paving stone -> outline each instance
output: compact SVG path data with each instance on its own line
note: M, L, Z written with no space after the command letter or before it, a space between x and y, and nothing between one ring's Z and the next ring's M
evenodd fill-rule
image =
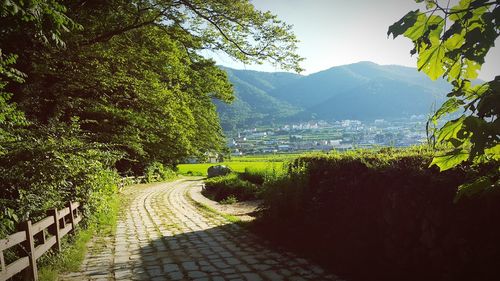
M227 264L232 265L236 265L241 264L241 261L240 261L235 258L227 258L225 259L227 263Z
M237 265L235 266L236 270L240 271L241 272L248 272L252 270L248 267L248 266L240 264L241 265Z
M259 271L263 271L271 268L271 266L264 264L256 264L251 266L253 267L253 268Z
M277 272L272 270L268 270L270 271L264 271L260 273L271 280L276 281L284 280L284 277Z
M258 274L254 273L243 273L243 275L246 279L248 281L261 281L263 280Z
M213 266L209 265L207 266L202 266L200 267L201 271L207 272L208 273L215 272L218 270Z
M221 269L227 268L230 267L227 263L220 261L215 261L217 262L213 262L213 265L218 268Z
M203 272L199 271L189 271L188 274L189 278L196 278L205 277L207 274Z
M178 265L176 264L164 264L163 266L163 270L166 272L180 271L180 269Z
M167 274L171 281L172 280L179 280L183 279L183 275L182 272L170 272Z
M196 263L191 261L189 262L184 262L182 263L182 267L187 271L197 270L199 268L196 264Z

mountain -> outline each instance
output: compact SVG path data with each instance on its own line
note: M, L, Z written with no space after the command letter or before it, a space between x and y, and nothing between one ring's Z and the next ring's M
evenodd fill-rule
M445 95L450 89L449 84L443 80L432 81L425 74L418 72L415 68L393 65L380 65L370 62L360 62L352 64L334 67L326 70L305 76L295 74L278 72L274 73L232 69L224 67L235 90L236 100L232 105L218 104L218 110L224 129L228 130L241 127L318 119L328 120L351 119L367 120L378 118L397 118L410 116L416 114L429 114L433 105L439 105L445 100Z
M272 72L274 73L243 70L238 70L222 67L227 72L229 79L233 85L235 93L235 101L230 105L220 102L216 102L222 126L226 130L228 130L243 126L271 124L291 117L299 113L303 108L294 106L283 100L274 97L269 93L292 83L302 77L297 74L282 72Z

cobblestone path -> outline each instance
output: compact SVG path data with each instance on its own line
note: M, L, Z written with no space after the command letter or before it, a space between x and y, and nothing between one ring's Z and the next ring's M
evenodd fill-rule
M188 188L202 183L198 181L181 179L171 183L162 183L136 192L131 202L119 221L114 242L114 250L111 254L108 247L104 247L104 253L94 253L91 248L84 264L83 272L67 275L63 279L70 280L234 280L338 280L335 276L326 274L321 268L289 253L279 253L269 249L266 243L236 224L232 224L220 216L202 212L194 206L187 196Z

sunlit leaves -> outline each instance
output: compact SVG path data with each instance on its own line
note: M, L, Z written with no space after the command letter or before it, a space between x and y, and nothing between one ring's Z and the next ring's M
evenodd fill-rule
M439 155L434 157L431 165L436 165L441 169L439 170L444 171L454 167L465 161L469 158L469 155L467 151L460 149L455 149L443 155Z
M414 10L416 11L411 11L408 13L402 18L397 22L390 26L387 33L388 37L391 33L393 35L393 39L403 34L411 27L416 23L417 19L419 16L419 10Z
M431 79L446 78L454 87L452 92L447 95L449 99L439 108L429 121L437 126L439 120L448 115L462 109L464 114L459 118L447 122L440 128L434 132L438 143L448 146L451 150L435 158L431 165L436 165L442 170L449 169L467 160L474 164L483 163L490 161L498 161L500 152L498 148L500 125L499 121L500 93L500 78L481 85L472 86L471 81L477 78L485 57L500 33L500 1L474 0L462 0L457 4L451 7L440 5L439 1L425 1L428 11L417 13L411 12L406 15L406 21L400 20L388 29L395 36L403 34L415 44L411 54L418 54L417 64L418 69L426 73ZM416 2L425 2L422 0L416 0ZM480 186L475 183L470 186Z
M443 61L445 54L446 49L443 45L439 44L439 42L433 39L432 45L424 45L421 51L417 61L417 66L418 70L425 72L432 80L435 80L445 73Z

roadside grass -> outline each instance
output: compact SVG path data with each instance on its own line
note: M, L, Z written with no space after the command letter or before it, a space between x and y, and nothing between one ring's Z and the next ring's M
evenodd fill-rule
M246 223L236 216L231 215L220 212L207 205L200 202L196 201L188 194L186 198L187 198L189 202L197 208L200 212L209 217L214 218L218 216L221 216L228 221L234 223L241 225L246 225Z
M38 272L40 281L56 281L61 273L79 271L83 261L87 252L87 245L91 239L99 240L115 234L120 205L123 201L119 198L119 194L115 194L109 201L107 210L100 213L90 220L86 228L77 228L75 235L67 235L63 241L61 253L51 252L41 257L39 261L41 265Z

